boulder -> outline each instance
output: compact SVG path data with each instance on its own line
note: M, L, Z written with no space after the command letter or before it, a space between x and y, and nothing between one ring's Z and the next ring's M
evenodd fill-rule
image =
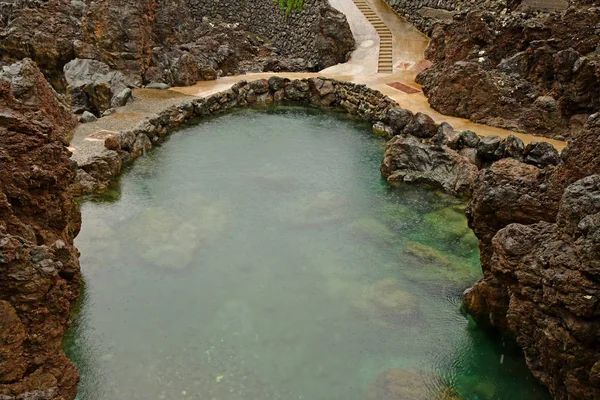
M95 115L88 111L84 111L79 118L79 121L82 123L88 123L96 121L98 119Z
M279 91L279 90L284 88L286 83L290 80L276 76L272 76L274 77L269 78L268 82L270 90L274 92Z
M458 143L458 147L461 148L467 147L472 148L477 148L481 139L475 132L468 130L460 132Z
M129 88L125 88L120 92L113 96L111 102L111 108L115 108L125 106L132 98L132 90Z
M503 153L503 151L498 152L502 143L502 139L498 136L489 136L481 138L479 142L477 149L478 156L483 160L487 162L491 162L499 159L504 155L498 153Z
M373 131L377 136L381 136L388 139L392 138L394 135L394 129L380 121L377 121L373 126Z
M64 68L65 78L67 85L67 91L71 101L71 105L76 113L87 111L99 116L105 111L114 106L122 106L131 96L131 90L128 91L128 81L124 74L118 71L112 69L106 64L97 60L85 59L75 59L66 64Z
M470 195L471 187L477 176L478 168L467 159L446 146L434 146L422 143L417 138L410 136L395 136L387 145L381 168L382 176L392 182L411 182L428 184L442 189L448 193L456 195Z
M401 134L403 130L408 124L412 122L414 115L411 111L397 107L389 109L387 116L388 120L388 124L393 128L395 134Z
M524 159L526 163L534 165L540 168L544 168L550 165L558 165L560 161L560 156L557 150L550 144L546 142L532 142L527 145L524 151Z
M431 138L435 136L438 130L438 127L432 118L425 114L419 112L412 119L404 128L402 132L403 134L410 135L420 138Z
M513 135L509 135L505 141L505 157L509 157L514 158L520 161L524 160L523 159L523 154L525 147L523 141L519 138Z
M443 122L440 126L437 133L433 138L433 143L437 145L446 145L452 149L456 149L459 147L458 144L460 137L460 133L454 130L450 124Z

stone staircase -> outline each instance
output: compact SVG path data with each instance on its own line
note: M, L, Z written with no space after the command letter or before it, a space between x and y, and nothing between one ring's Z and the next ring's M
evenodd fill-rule
M365 0L352 0L362 13L373 26L376 30L380 38L380 44L378 64L378 73L393 73L393 53L392 34L389 29Z

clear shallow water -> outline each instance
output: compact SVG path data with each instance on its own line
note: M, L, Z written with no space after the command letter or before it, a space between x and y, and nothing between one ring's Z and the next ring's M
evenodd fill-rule
M73 327L65 339L65 349L81 370L80 400L145 399L180 399L257 400L262 399L355 400L402 399L533 400L550 399L543 389L536 384L515 349L484 334L459 312L461 293L480 276L476 241L466 226L462 203L441 194L413 187L390 188L378 175L384 143L373 137L368 126L340 116L299 109L227 114L178 132L160 148L137 162L108 193L83 203L83 228L77 240L86 285Z

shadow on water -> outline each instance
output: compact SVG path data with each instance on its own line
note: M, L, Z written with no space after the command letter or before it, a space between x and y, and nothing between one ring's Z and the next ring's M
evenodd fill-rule
M414 186L389 187L378 172L385 142L373 136L368 125L337 114L299 108L248 110L214 117L176 133L157 150L136 161L107 191L82 203L83 227L77 239L86 286L73 317L74 323L64 340L65 351L81 370L80 400L134 399L342 399L547 400L550 396L533 380L517 348L480 330L459 312L461 293L481 276L476 239L466 225L463 202L434 191Z

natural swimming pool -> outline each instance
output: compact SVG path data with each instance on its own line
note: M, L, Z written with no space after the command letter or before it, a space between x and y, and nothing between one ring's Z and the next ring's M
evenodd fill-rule
M480 276L477 242L466 225L463 203L442 194L413 186L391 187L378 174L385 142L374 137L369 126L343 116L298 108L240 112L222 115L183 130L131 167L109 191L82 204L83 226L76 243L81 252L81 265L86 284L73 327L65 339L65 349L81 370L80 400L137 399L308 399L312 400L363 399L499 399L547 400L549 396L534 380L513 346L485 334L459 312L461 293Z

